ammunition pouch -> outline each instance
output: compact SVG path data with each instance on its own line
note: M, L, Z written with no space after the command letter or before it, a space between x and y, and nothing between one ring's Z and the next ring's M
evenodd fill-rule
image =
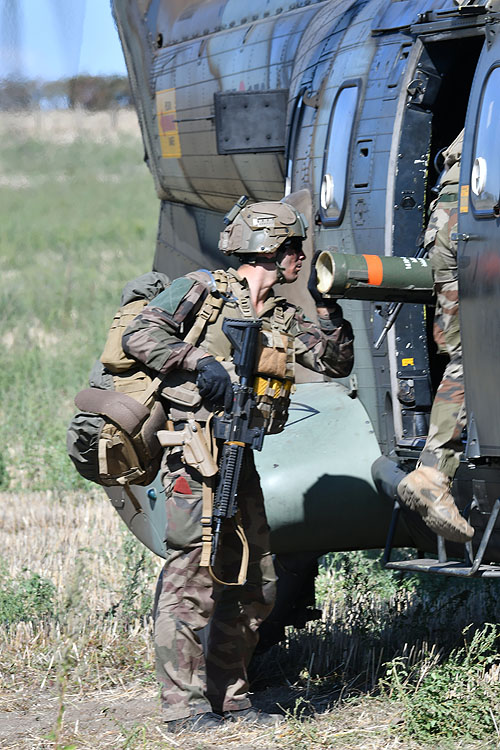
M265 426L267 435L282 432L287 421L291 394L294 388L295 354L293 337L280 331L272 330L261 330L260 344L256 360L256 376L254 384L254 388L256 395L256 413L253 420L255 426Z
M191 410L201 404L202 399L196 384L196 374L189 376L186 372L174 371L169 374L165 380L161 390L161 396L165 398L174 405Z

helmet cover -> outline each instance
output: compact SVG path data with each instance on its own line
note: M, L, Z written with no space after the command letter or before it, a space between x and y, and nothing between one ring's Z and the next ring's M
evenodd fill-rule
M268 201L252 204L244 207L229 226L220 233L219 249L226 255L257 254L274 253L288 239L294 237L305 239L308 226L305 216L288 203Z

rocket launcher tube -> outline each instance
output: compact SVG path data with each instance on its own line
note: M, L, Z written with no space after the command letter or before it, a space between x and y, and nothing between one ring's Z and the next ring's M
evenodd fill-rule
M347 254L326 250L319 254L316 264L319 292L327 297L379 301L407 302L427 304L433 302L434 295L432 270L428 260L420 257L409 257Z

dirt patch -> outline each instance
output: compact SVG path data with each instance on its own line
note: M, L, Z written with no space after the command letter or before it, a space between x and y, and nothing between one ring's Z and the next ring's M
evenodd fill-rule
M224 748L235 750L296 750L304 748L369 748L373 750L403 747L398 743L387 743L392 718L386 709L382 711L374 705L370 711L348 707L310 719L290 716L277 728L265 729L246 726L240 723L226 723L209 735L185 732L174 735L168 733L163 723L156 687L132 686L90 694L67 695L64 699L63 721L59 731L58 747L85 748L144 748L149 749L164 748L190 750L218 750ZM12 696L0 703L0 734L2 750L42 750L55 747L58 718L61 712L61 699L55 694L46 692L33 697ZM257 704L267 701L264 693L254 697Z
M332 710L309 717L289 713L282 724L270 729L249 727L241 723L227 723L209 733L168 733L162 719L156 688L140 686L122 687L114 690L65 696L64 716L57 740L55 735L61 700L54 694L8 698L0 704L0 737L2 750L108 750L178 750L319 750L431 750L484 750L497 748L495 741L481 742L456 741L452 744L437 741L431 745L413 741L402 734L401 708L385 699L363 697L339 706ZM267 701L265 694L256 694L255 704Z
M161 717L155 693L135 695L133 690L122 690L91 695L67 695L64 699L63 719L60 735L63 746L69 742L78 742L77 747L87 747L92 741L95 748L106 747L121 747L128 733L133 732L135 724L146 721L161 723ZM19 698L3 701L0 705L0 734L2 750L53 747L56 729L61 710L60 696L41 693L22 702Z

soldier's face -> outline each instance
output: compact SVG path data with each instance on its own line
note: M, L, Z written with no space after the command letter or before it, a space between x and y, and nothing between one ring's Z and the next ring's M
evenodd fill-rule
M302 241L294 238L295 239L287 243L283 257L280 263L284 278L286 283L293 283L297 278L300 272L305 255L302 248Z

